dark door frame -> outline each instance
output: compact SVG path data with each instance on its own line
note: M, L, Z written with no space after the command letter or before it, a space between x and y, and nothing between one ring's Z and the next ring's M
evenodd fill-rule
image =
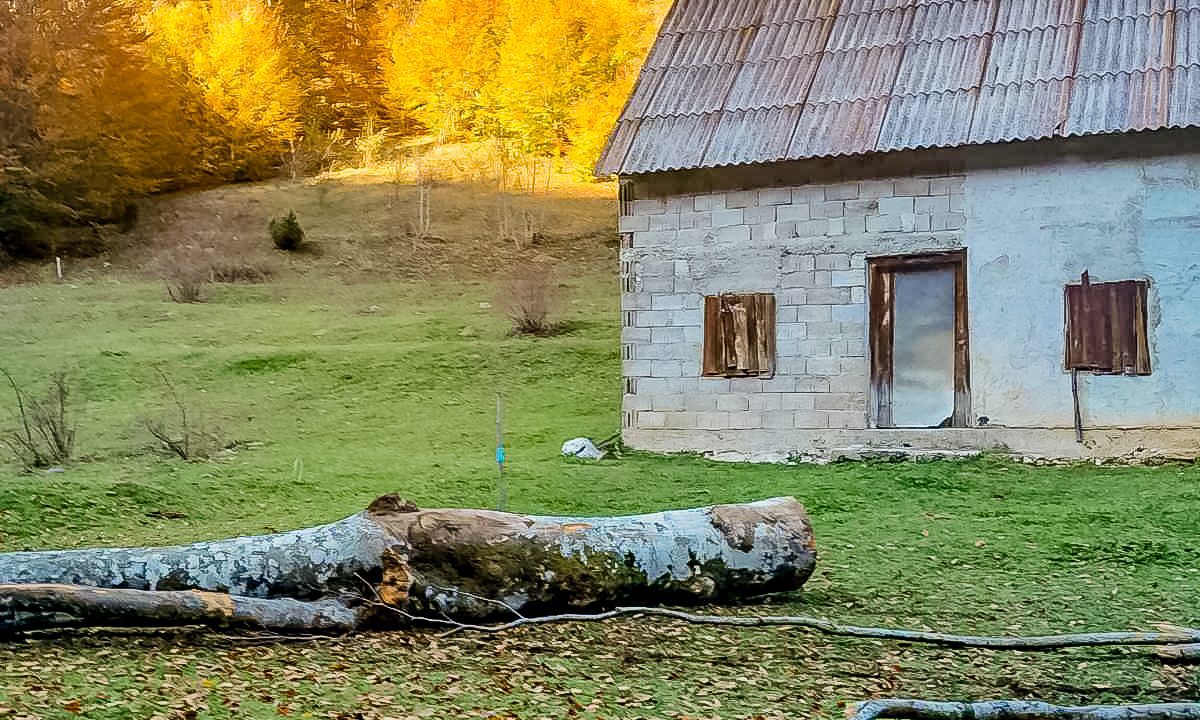
M966 249L950 251L905 255L894 255L868 258L868 291L869 313L868 341L870 360L871 387L869 395L870 423L873 428L894 428L892 390L894 367L895 278L897 272L916 272L939 269L952 269L955 273L955 330L954 405L951 427L967 427L971 426L970 391L969 337L967 294Z

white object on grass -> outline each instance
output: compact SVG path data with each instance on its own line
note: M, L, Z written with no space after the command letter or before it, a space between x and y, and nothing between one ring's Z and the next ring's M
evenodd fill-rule
M604 457L604 453L588 438L575 438L564 443L562 447L562 455L569 456L592 460L599 460Z

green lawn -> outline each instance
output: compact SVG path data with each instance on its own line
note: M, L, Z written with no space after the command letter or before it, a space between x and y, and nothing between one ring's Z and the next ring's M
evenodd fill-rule
M573 279L568 333L549 339L511 338L485 284L339 284L320 278L217 288L210 303L186 307L166 302L160 285L99 280L72 286L42 285L0 290L0 364L32 391L56 368L69 371L78 401L79 459L60 474L24 475L8 455L0 455L0 549L165 543L306 526L348 515L384 492L398 492L424 506L489 506L495 503L494 397L505 398L511 510L603 515L794 494L810 508L821 549L819 571L800 595L741 612L808 613L856 623L1002 633L1146 628L1157 622L1200 625L1200 470L1192 466L1035 468L998 460L786 467L715 464L696 458L634 455L595 464L563 460L557 450L567 437L609 435L619 423L619 349L615 278L605 275ZM0 647L0 717L173 717L457 718L841 717L838 703L878 695L913 695L937 699L1028 697L1067 702L1200 699L1200 671L1161 665L1144 651L1090 650L1037 654L969 652L826 638L799 630L726 631L642 620L599 625L537 628L491 637L399 633L284 645L264 645L188 632L36 640ZM237 450L210 462L184 463L157 452L141 421L171 412L156 367L172 378L188 405ZM9 396L0 396L0 426L11 426ZM161 512L186 514L179 520L154 519Z

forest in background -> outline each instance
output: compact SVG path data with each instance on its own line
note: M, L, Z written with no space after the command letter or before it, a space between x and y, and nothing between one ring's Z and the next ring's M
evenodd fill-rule
M299 177L333 169L369 166L420 153L423 146L486 140L505 163L540 160L589 173L623 104L667 5L666 0L0 0L0 262L101 252L104 228L130 228L136 221L136 200L150 193L279 176Z

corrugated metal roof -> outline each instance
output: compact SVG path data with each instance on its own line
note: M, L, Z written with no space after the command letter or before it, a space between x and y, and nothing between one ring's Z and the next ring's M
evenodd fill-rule
M1200 125L1200 0L676 0L597 168L599 174L630 174L931 147L941 147Z

